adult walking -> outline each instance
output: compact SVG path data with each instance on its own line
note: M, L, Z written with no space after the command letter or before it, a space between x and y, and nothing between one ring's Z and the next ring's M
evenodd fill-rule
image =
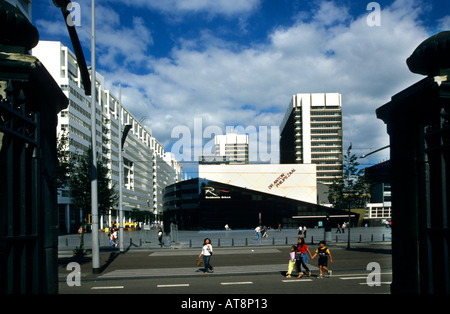
M210 269L212 273L213 271L214 273L214 269L210 263L210 259L213 254L213 250L212 246L211 241L209 238L205 238L204 241L201 253L199 255L199 259L202 255L203 256L204 267L204 272L205 274L209 272Z
M159 244L162 248L163 246L163 234L162 229L160 226L158 229L158 238Z
M261 227L259 226L258 225L255 229L256 236L256 240L260 239L261 237Z
M305 242L304 238L300 238L298 239L297 252L296 259L298 270L298 274L299 274L297 278L301 278L303 276L303 272L301 270L301 266L304 266L303 267L308 274L308 276L311 276L311 272L306 264L308 263L308 262L312 257L308 247Z

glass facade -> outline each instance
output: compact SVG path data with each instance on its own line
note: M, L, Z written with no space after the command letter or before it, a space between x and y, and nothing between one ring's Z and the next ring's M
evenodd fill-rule
M180 230L222 230L226 223L235 229L255 228L259 224L275 228L280 224L285 228L297 228L299 223L311 227L317 226L317 221L325 218L311 218L311 216L344 215L348 212L314 204L238 187L204 179L196 178L170 185L164 189L163 202L163 218L165 228L170 228L170 224L177 224ZM309 216L309 218L300 220L292 216Z

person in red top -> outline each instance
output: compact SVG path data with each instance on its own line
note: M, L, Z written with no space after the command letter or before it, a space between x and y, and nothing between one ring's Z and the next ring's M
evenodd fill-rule
M298 271L299 274L297 278L301 278L304 274L301 270L301 266L303 266L306 271L308 272L308 276L311 276L311 272L307 266L306 264L307 264L309 260L312 256L305 242L304 238L299 238L298 241L296 253L296 259L297 263Z

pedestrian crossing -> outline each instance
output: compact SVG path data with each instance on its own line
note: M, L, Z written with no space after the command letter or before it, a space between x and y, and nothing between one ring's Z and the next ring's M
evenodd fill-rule
M179 276L203 275L203 269L199 267L185 267L183 268L163 268L141 269L125 269L115 270L104 274L98 277L103 279L124 278L135 278L156 277ZM222 266L215 269L214 274L225 274L227 275L240 274L271 273L276 272L283 272L287 270L286 264L271 264L267 265L258 265L236 266ZM318 268L314 266L309 266L311 270L317 270Z

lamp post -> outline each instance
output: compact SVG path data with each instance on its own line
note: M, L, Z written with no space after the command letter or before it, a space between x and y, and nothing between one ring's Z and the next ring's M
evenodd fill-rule
M91 4L92 6L92 24L91 47L91 144L92 148L91 179L91 202L92 224L92 265L93 273L99 273L100 269L99 260L99 252L98 231L99 227L98 222L98 193L97 170L96 134L96 101L97 97L96 88L96 77L95 54L95 0L92 0Z
M123 237L124 239L123 228L123 192L122 188L123 182L123 169L122 148L123 150L122 143L122 115L121 84L119 84L119 94L118 111L119 115L118 118L119 121L118 125L119 131L118 129L119 149L118 153L119 163L118 161L119 169L119 251L124 253L124 244Z

